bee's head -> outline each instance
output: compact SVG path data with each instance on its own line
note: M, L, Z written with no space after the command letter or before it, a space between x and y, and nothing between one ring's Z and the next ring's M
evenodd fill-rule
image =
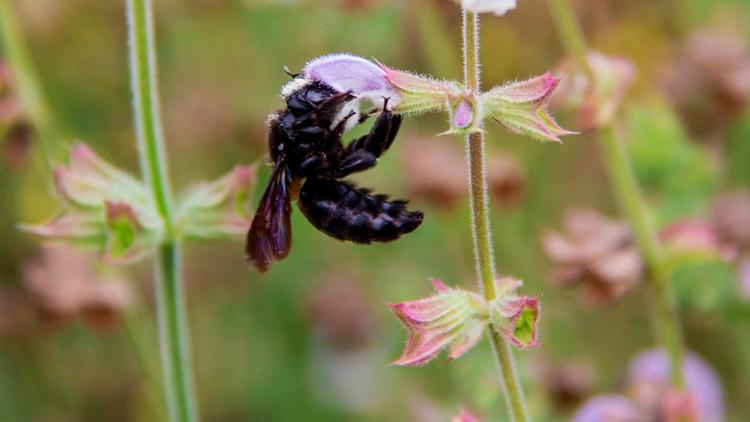
M354 94L347 92L341 92L322 82L309 79L303 76L295 76L292 80L282 87L281 96L285 101L289 112L296 116L303 116L310 113L314 113L320 123L331 128L335 127L345 116L350 116L345 128L347 130L356 125L359 120L359 102Z
M304 89L313 83L313 81L303 76L298 75L281 87L280 97L285 101L286 101L292 96L296 93Z

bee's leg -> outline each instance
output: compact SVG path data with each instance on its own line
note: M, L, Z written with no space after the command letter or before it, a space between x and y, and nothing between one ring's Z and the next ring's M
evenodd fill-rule
M317 106L318 109L323 109L336 104L342 104L351 101L357 97L349 90L349 91L339 93L331 96Z
M332 131L335 135L342 136L346 128L347 123L350 118L356 115L356 112L352 110L345 116L341 119L333 129Z
M384 111L378 118L369 134L356 139L340 152L337 157L337 163L330 174L334 177L338 178L346 176L352 173L368 169L376 165L378 157L391 145L401 123L401 119L400 115L395 115L388 111Z
M359 150L364 150L370 152L377 158L384 153L392 144L400 128L402 119L401 115L395 114L385 108L375 122L372 128L368 134L352 141L344 150L339 158L343 161L347 155Z
M391 127L382 150L381 153L389 149L398 133L402 122L402 116L399 114L394 114L392 118Z
M319 152L315 152L308 155L303 159L298 168L298 175L301 177L306 177L323 172L325 172L333 166L326 154Z
M350 174L368 169L374 167L377 162L377 157L370 152L363 149L359 149L350 153L338 162L335 168L331 173L332 177L339 178L344 177Z

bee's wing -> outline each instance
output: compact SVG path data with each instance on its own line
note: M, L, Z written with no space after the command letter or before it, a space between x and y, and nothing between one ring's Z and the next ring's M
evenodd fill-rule
M289 190L291 179L286 166L281 159L276 164L255 215L246 240L246 257L261 272L265 272L273 260L279 260L285 258L290 250L291 242L291 226L290 222L291 204L291 195Z

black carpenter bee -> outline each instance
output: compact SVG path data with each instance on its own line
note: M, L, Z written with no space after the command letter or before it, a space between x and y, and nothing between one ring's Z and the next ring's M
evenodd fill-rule
M406 209L406 200L389 201L386 195L373 195L369 189L360 188L348 181L340 180L348 175L374 167L378 158L391 146L401 125L401 116L388 110L388 99L384 97L382 109L369 133L344 145L342 141L343 132L367 119L369 113L359 113L356 109L355 95L351 91L339 92L325 83L290 74L295 79L281 92L287 107L269 116L268 143L273 170L247 236L246 249L247 258L260 272L265 272L273 260L279 260L287 257L291 244L291 228L290 223L291 201L296 195L299 208L314 227L333 238L364 244L392 241L416 229L424 219L420 211L413 212ZM295 191L305 179L297 196Z

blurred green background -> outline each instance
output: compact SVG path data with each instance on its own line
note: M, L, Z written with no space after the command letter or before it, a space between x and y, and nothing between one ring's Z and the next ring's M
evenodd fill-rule
M242 240L184 246L189 316L201 413L207 421L448 420L462 404L491 421L505 414L494 363L486 340L462 359L447 364L440 358L422 369L387 366L400 353L406 334L384 304L429 295L428 277L440 278L450 285L475 286L466 193L453 200L432 200L415 195L408 163L430 157L430 144L454 150L445 170L462 176L462 139L434 135L446 129L445 116L433 115L407 120L396 143L375 169L355 178L366 185L405 198L426 212L422 228L392 244L362 247L337 242L314 230L296 210L293 216L294 241L291 255L261 276L244 263ZM222 174L236 163L264 162L266 115L282 105L277 91L288 79L282 66L298 71L308 59L331 52L351 52L399 68L451 79L460 78L460 13L452 1L322 0L165 0L156 2L161 94L171 173L175 187ZM33 143L25 159L3 159L0 175L0 421L135 421L159 419L158 395L147 374L158 374L150 262L97 272L127 279L133 297L120 322L97 331L80 318L51 322L23 300L29 266L38 265L39 241L16 230L18 222L41 222L56 207L43 156ZM499 272L525 279L525 292L542 297L541 348L516 353L535 420L565 420L584 396L618 389L629 358L652 345L642 286L611 307L591 308L582 305L574 292L548 283L550 266L540 250L539 234L558 226L566 208L591 206L611 216L617 215L594 137L586 134L566 138L564 145L539 144L489 125L488 146L491 155L515 161L522 179L511 186L517 197L494 196L491 212ZM670 88L690 38L704 31L725 34L743 45L750 61L750 4L743 0L582 0L573 2L594 49L631 58L640 72L636 86L620 117L630 130L636 167L661 224L683 216L705 216L711 196L724 189L747 189L750 178L750 112L743 102L688 114ZM136 174L138 165L131 120L124 3L87 0L11 0L54 112L70 139L85 140L107 159ZM732 268L719 264L687 268L678 281L688 345L713 365L724 385L729 421L750 421L750 354L747 315ZM543 0L520 0L518 8L507 16L482 18L483 87L540 74L556 67L564 55ZM572 398L562 396L543 368L578 364L587 379ZM577 129L576 117L560 109L557 114L563 127ZM268 171L261 169L255 199L260 196ZM700 94L699 89L684 82L677 91ZM716 107L709 96L697 100L706 107ZM422 148L405 148L419 138Z

